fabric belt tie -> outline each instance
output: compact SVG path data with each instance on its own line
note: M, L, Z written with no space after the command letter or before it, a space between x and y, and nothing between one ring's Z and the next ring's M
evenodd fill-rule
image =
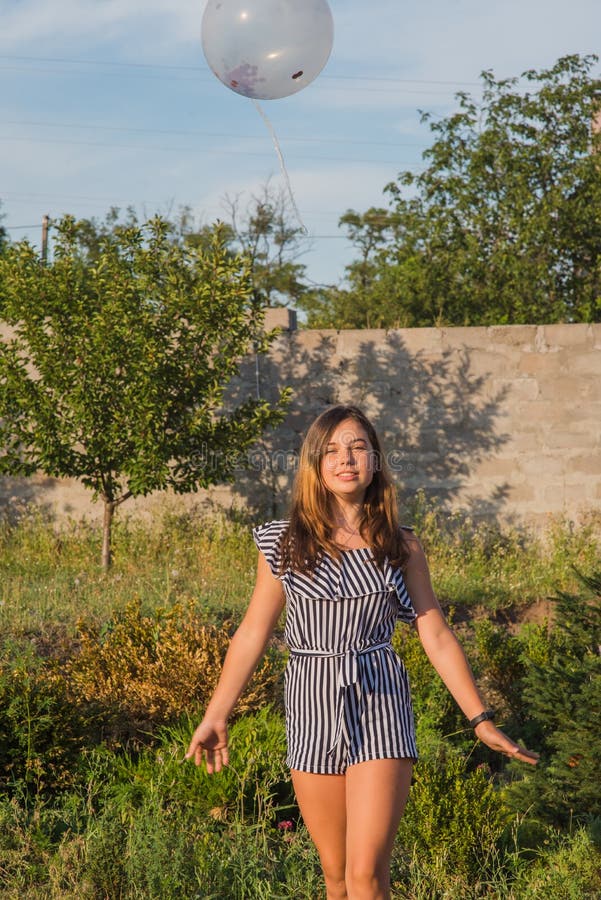
M338 690L336 720L336 728L333 745L327 751L328 756L334 752L341 740L344 730L349 743L352 735L358 732L363 710L363 696L365 691L373 692L376 686L374 669L368 657L374 652L391 647L390 640L359 649L352 648L341 652L333 652L299 649L290 649L291 656L326 658L338 658L342 659L338 680ZM355 685L360 685L359 698L354 690L347 691Z

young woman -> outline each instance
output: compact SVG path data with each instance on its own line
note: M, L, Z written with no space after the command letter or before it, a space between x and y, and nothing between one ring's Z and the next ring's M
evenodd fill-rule
M389 643L397 619L414 624L429 659L484 744L507 755L534 764L538 757L498 730L478 691L462 648L446 623L432 589L427 563L419 542L410 529L399 527L394 489L375 430L363 413L355 406L333 406L312 423L302 447L289 520L272 522L253 530L259 553L256 584L246 613L228 648L220 680L185 755L199 765L204 757L210 774L228 763L227 720L256 667L286 603L285 635L290 652L286 673L287 758L300 811L320 855L329 900L383 900L390 897L390 859L395 835L408 795L416 749L410 693L405 667Z

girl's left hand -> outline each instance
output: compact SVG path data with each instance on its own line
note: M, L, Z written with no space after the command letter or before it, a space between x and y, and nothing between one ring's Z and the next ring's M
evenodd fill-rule
M528 763L532 765L536 765L539 759L539 754L527 749L511 739L495 726L491 720L486 720L477 725L475 729L476 736L484 743L492 749L502 753L511 758L520 760Z

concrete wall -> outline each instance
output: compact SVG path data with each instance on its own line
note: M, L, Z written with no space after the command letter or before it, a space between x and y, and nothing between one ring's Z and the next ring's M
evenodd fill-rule
M272 399L285 384L294 387L294 398L284 424L264 440L250 459L250 471L239 471L235 485L173 503L203 500L249 507L259 515L281 514L285 506L302 435L309 421L330 403L351 402L363 407L376 423L402 495L407 496L420 487L456 508L468 509L476 516L542 526L550 513L564 513L577 520L584 510L601 510L601 325L508 326L473 328L330 331L296 331L286 310L273 310L268 324L284 326L267 357L247 362L231 392L236 398L258 393ZM4 481L0 489L5 501L18 495L44 502L60 513L77 515L90 510L89 495L75 484L40 478L37 482ZM123 511L148 509L149 500L126 504Z

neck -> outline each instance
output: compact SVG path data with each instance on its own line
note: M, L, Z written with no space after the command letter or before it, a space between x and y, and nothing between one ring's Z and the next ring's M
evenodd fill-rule
M338 527L346 527L350 529L357 529L362 516L362 502L352 501L345 501L337 497L332 510L334 523Z

